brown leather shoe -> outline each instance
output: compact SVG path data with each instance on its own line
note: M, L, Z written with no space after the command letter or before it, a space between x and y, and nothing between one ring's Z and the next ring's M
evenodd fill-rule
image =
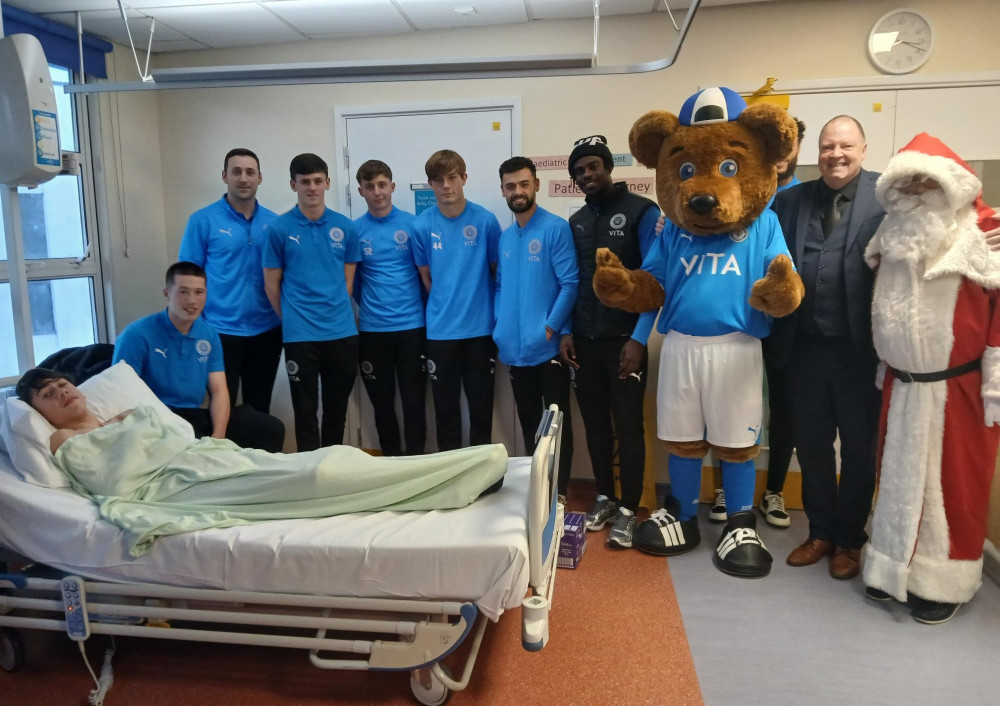
M844 580L851 579L858 575L860 571L860 549L848 548L837 546L830 564L830 573L831 577Z
M833 550L834 546L832 542L818 539L810 538L790 553L785 561L789 565L798 567L811 565L816 563L825 556L829 555Z

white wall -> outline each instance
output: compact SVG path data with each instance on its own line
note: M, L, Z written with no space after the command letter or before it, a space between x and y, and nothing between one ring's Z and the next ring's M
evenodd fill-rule
M575 138L595 133L606 134L614 152L627 152L627 133L634 120L651 108L677 111L686 96L707 85L759 85L769 76L789 81L878 76L865 51L868 30L881 15L900 4L897 0L802 0L700 9L675 66L656 73L638 75L326 85L165 91L102 96L103 154L115 185L109 192L115 315L119 327L160 306L158 282L167 263L175 257L187 214L222 194L221 159L231 146L248 146L260 154L264 181L258 197L279 212L294 204L285 171L291 156L308 150L334 162L334 108L351 105L399 104L515 95L523 101L522 153L529 155L566 154ZM501 27L245 48L155 56L156 66L269 63L334 60L588 52L591 47L591 22L579 20ZM1000 25L1000 3L993 0L908 0L903 4L926 13L938 34L934 55L916 74L929 76L1000 69L1000 45L993 29ZM602 19L601 65L636 63L661 57L675 41L666 17L662 14ZM541 197L540 204L563 216L573 200ZM131 56L116 51L116 79L127 81ZM639 166L615 169L616 176L646 176L650 173ZM129 231L130 254L125 257L120 212ZM568 178L561 172L542 172L543 185L551 178ZM653 420L652 385L647 403L647 419ZM494 170L496 165L469 165L469 171ZM330 194L341 195L344 185L335 183Z

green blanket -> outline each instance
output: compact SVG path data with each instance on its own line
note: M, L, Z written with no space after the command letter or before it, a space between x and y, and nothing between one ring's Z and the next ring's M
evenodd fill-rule
M503 477L507 469L507 455L503 445L497 444L413 457L374 457L354 447L336 446L295 454L274 454L240 447L229 441L208 438L192 441L164 424L153 409L140 406L122 421L66 440L55 455L55 462L70 479L75 490L98 504L102 518L124 529L132 556L145 554L157 537L213 527L223 527L265 520L321 517L362 511L450 509L465 506Z

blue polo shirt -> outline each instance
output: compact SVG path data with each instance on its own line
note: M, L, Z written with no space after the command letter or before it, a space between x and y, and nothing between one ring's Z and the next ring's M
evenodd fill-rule
M572 311L578 294L579 274L576 252L569 223L538 206L523 229L516 221L501 233L497 270L495 308L497 319L493 334L501 361L511 366L531 366L541 364L559 354L560 333L570 333ZM546 326L556 333L550 340L546 340Z
M770 262L780 254L789 255L776 213L766 208L759 218L747 228L725 234L706 236L694 235L668 221L661 235L644 259L642 269L651 273L665 289L665 299L656 329L664 334L671 330L694 336L715 336L735 332L743 332L761 339L770 333L772 318L747 304L753 284L765 275Z
M355 220L360 248L361 260L358 266L354 293L359 300L359 330L369 332L383 332L400 331L423 327L425 323L421 281L414 261L412 243L414 216L393 206L391 212L386 217L378 218L366 213Z
M262 259L263 267L283 269L281 292L283 342L329 341L357 335L352 305L347 292L344 271L345 263L356 263L361 260L356 229L353 222L345 216L327 208L317 221L310 220L296 206L269 224Z
M497 263L497 248L501 230L497 219L489 210L468 200L464 211L454 219L444 216L436 205L422 212L414 221L413 253L417 266L429 266L432 282L426 309L427 338L434 340L454 340L492 335L494 322L493 311L494 286L489 265Z
M206 395L209 373L224 371L222 348L218 333L202 319L195 320L188 334L182 334L170 320L166 310L138 319L126 327L116 340L112 362L126 361L164 404L170 407L185 408L200 407Z
M261 260L265 227L277 217L275 213L257 203L252 217L248 219L234 209L225 196L217 201L193 213L189 218L180 246L178 259L195 263L205 269L207 277L207 296L203 317L218 333L240 336L255 336L277 327L281 322L266 297Z

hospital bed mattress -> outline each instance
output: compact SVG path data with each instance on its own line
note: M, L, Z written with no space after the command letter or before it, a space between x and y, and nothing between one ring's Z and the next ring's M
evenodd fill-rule
M271 521L236 527L205 530L160 538L145 556L131 558L120 529L100 519L95 505L68 488L44 488L25 483L13 473L10 458L0 452L0 546L48 566L96 580L139 582L219 589L358 597L473 601L485 615L495 621L505 609L519 606L529 584L526 520L530 474L530 458L511 458L503 489L464 508L444 511L363 513L319 519Z

